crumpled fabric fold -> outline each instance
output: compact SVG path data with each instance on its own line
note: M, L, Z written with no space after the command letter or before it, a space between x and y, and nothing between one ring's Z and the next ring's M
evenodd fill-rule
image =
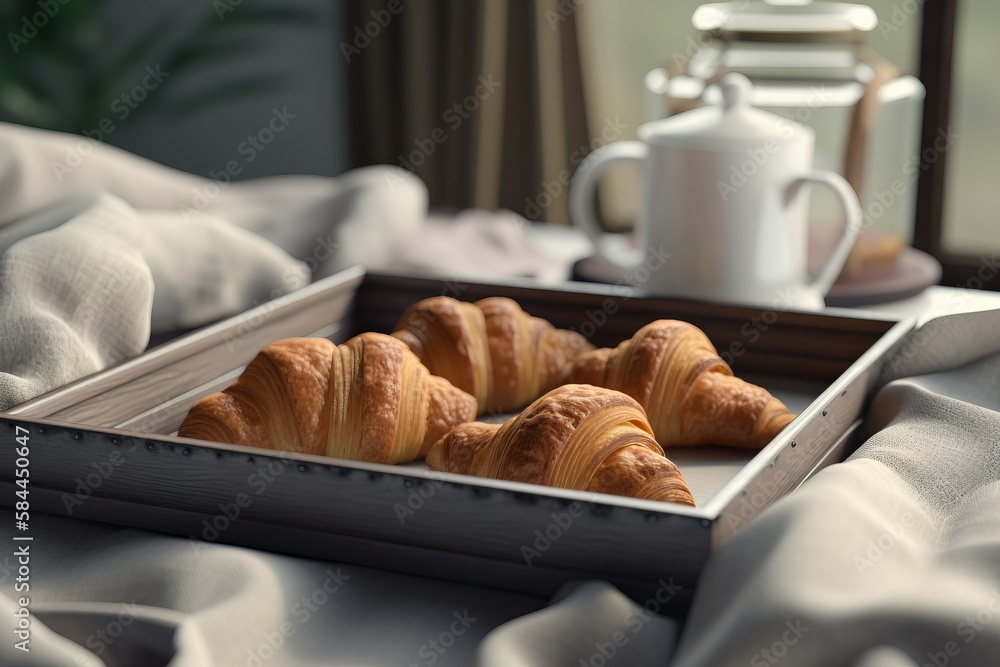
M76 136L0 123L0 411L144 352L151 335L189 329L235 315L353 265L388 265L401 245L420 228L427 215L427 191L421 180L397 167L366 167L336 177L288 176L241 182L218 182L173 170L116 148ZM78 156L70 169L66 166L69 153Z

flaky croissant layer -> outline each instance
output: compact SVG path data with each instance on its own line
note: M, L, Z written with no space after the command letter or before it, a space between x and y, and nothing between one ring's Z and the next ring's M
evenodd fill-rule
M180 436L258 447L381 463L404 463L423 457L431 445L458 424L475 419L476 399L442 378L431 375L404 343L384 334L364 333L339 346L322 338L293 338L276 342L263 349L231 387L199 400L191 409L179 431Z
M409 308L401 318L393 335L406 343L431 372L446 378L455 385L476 397L481 415L487 412L507 412L521 407L561 384L569 365L577 356L593 348L582 335L572 331L556 329L548 321L526 314L515 301L502 297L490 297L470 304L443 296L423 300Z
M614 349L603 348L579 356L574 362L569 373L569 381L587 383L624 392L638 401L648 413L657 441L665 447L706 445L710 444L758 449L770 442L794 417L787 407L764 389L735 377L704 333L694 325L676 320L659 320L645 326Z
M550 391L503 425L472 423L458 426L431 447L427 457L428 467L437 470L500 479L694 505L694 501L683 477L655 440L643 409L635 400L620 392L587 385L569 384Z

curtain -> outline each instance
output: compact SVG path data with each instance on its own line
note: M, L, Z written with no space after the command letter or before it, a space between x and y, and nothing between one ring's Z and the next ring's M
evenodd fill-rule
M428 185L432 206L508 208L530 219L568 224L568 179L590 145L583 98L574 4L571 0L363 0L346 4L346 29L339 49L348 66L353 166L386 163L412 170Z

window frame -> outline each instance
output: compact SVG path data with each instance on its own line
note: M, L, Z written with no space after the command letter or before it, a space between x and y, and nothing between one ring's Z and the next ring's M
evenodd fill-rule
M919 77L926 89L926 94L922 125L920 151L932 150L939 128L948 128L950 117L958 0L927 0L923 6L920 46ZM915 247L935 257L942 264L941 284L962 287L981 287L991 290L1000 290L1000 281L983 280L978 274L984 265L982 257L948 252L943 243L945 201L948 195L946 188L946 175L949 152L945 151L919 175L913 243Z

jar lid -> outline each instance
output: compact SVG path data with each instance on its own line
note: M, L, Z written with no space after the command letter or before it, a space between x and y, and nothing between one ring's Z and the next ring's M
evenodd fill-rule
M719 105L702 107L650 122L639 127L639 137L646 142L674 147L721 151L742 150L752 145L760 145L769 139L781 141L809 138L814 135L814 130L790 119L750 106L749 101L753 87L749 79L741 73L731 72L722 77L717 84L721 90L723 103Z
M705 4L699 7L692 16L692 23L695 28L721 38L767 41L806 41L826 39L862 39L878 25L878 19L873 9L865 5L834 2L813 2L809 0L753 0L749 1Z

